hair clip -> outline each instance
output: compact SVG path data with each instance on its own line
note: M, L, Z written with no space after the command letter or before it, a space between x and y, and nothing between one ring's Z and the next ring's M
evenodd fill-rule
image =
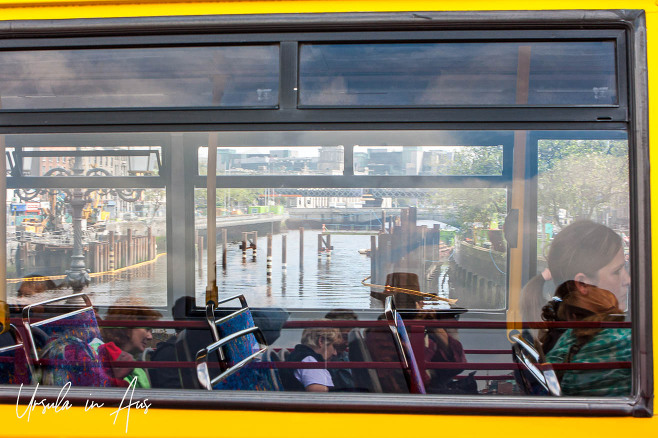
M560 297L556 296L554 296L550 299L553 301L557 302L561 302L563 301Z

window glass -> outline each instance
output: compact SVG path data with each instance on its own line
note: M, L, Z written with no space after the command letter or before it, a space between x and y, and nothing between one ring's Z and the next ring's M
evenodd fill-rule
M42 188L24 187L10 192L7 227L7 288L10 304L24 305L70 294L75 288L92 296L94 305L107 306L119 301L138 301L154 307L166 305L166 198L164 189L95 188ZM77 250L75 243L79 238L82 246Z
M579 139L552 139L550 133L543 133L550 138L538 140L538 187L538 214L537 218L538 248L538 270L547 268L547 258L551 243L561 230L579 219L585 218L592 219L612 229L619 235L627 272L630 255L630 234L628 164L628 141L624 139L585 140ZM620 298L620 306L625 312L629 310L628 295Z
M92 150L105 154L73 157L73 166L105 165L109 142L131 151L158 146L187 164L162 168L172 185L159 188L94 187L92 175L85 188L76 188L80 179L38 179L42 187L12 187L8 226L8 282L10 305L20 307L80 290L85 292L104 320L94 323L75 312L76 341L60 335L65 324L51 326L48 317L72 305L34 307L35 333L43 343L36 354L55 358L71 341L101 363L103 372L89 381L46 368L42 383L100 386L120 386L134 380L139 387L232 390L332 390L374 393L482 394L547 396L556 391L563 396L622 397L631 394L630 261L628 237L631 233L627 134L622 131L307 131L201 132L105 135ZM324 147L343 147L332 163L343 163L339 176L285 169L278 174L231 164L231 172L213 172L207 160L209 140L217 141L219 150L259 148L259 155L277 163L278 155L319 157ZM415 172L360 174L356 157L363 157L363 168L377 165L386 154L360 156L372 147L363 145L381 145L402 164L421 162ZM425 152L453 151L459 170L424 174ZM50 165L49 149L27 136L6 137L7 144L16 150L40 152L29 158ZM209 327L202 310L214 286L220 301L241 294L242 298L218 304L214 333ZM266 350L231 379L219 375L267 345ZM228 342L220 362L211 346L216 338ZM231 344L230 334L253 326L243 342ZM532 367L535 345L543 346L542 368ZM214 205L208 203L208 172L216 185ZM136 367L114 369L112 363L133 357ZM522 327L509 341L507 325L520 323ZM177 241L170 254L163 254L167 236ZM9 186L23 183L28 178L8 178ZM74 137L71 148L83 148L81 137ZM4 383L20 383L15 370ZM61 149L62 138L55 135L50 140ZM423 150L421 160L406 159ZM89 284L79 284L88 274Z
M242 290L249 302L256 306L315 309L349 308L353 310L382 309L387 278L401 271L415 277L420 296L458 297L474 308L505 308L506 249L497 223L503 224L506 210L505 189L424 189L397 187L393 188L229 188L217 190L217 228L227 229L227 268L218 272L218 287L222 290ZM476 257L471 249L475 246L490 247L492 239L497 245L497 253L491 256L487 251L482 258L490 281L491 296L481 300L470 296L462 284L454 282L450 273L450 259ZM206 265L197 262L197 303L203 304L206 290ZM206 215L206 189L197 189L195 193L196 217ZM205 240L206 223L198 222L197 233ZM244 230L230 226L236 222L253 223ZM267 256L271 252L272 275L267 275ZM468 255L460 257L455 251L460 244ZM256 249L241 250L246 236L248 246L255 245ZM221 262L224 250L221 241L217 251ZM494 232L482 220L494 220ZM414 300L398 304L414 307ZM273 234L269 244L268 234Z
M300 50L300 104L324 106L363 106L508 105L611 105L617 103L615 43L607 41L579 42L411 43L345 44L303 44Z
M0 109L79 108L130 107L270 107L278 105L279 62L277 45L264 46L178 47L143 48L12 51L0 52Z
M344 145L285 147L250 147L248 143L244 144L245 139L240 139L233 148L224 145L218 146L216 175L328 175L343 174L344 166ZM207 175L208 152L206 148L200 148L198 166L200 175ZM222 137L222 143L231 140ZM236 135L227 135L232 139Z
M22 147L15 151L11 151L12 165L8 167L12 176L48 176L52 177L109 176L158 176L162 162L162 152L160 147L156 146L107 147L79 146L69 146L67 147Z
M359 145L354 147L354 174L371 175L469 175L477 176L501 175L503 171L503 145L485 146L375 146L369 146Z

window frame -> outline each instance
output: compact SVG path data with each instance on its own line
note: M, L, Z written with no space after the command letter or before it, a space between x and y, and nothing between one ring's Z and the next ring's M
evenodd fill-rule
M260 394L256 402L252 393L156 390L136 391L136 397L148 397L155 407L304 411L502 414L547 415L652 415L653 380L651 290L651 254L648 163L649 164L646 38L645 11L601 11L533 11L389 13L176 17L10 22L0 22L0 49L18 50L64 47L98 47L173 45L267 41L280 40L280 93L278 109L158 109L0 110L0 134L68 132L126 132L262 130L351 129L385 127L389 129L516 129L525 130L594 129L627 130L629 138L633 299L633 395L618 399L586 398L489 397L419 396L405 396L403 405L398 394L337 394L300 396L294 393ZM529 39L569 39L582 34L617 37L618 93L619 105L603 107L371 108L299 108L293 92L297 85L298 45L300 41L342 41L394 39L432 39L457 31L460 37L503 39L521 33ZM173 223L191 223L188 216L193 210L193 197L185 197L196 183L184 175L194 175L196 155L191 147L184 150L175 143L163 150L163 162L171 163L165 176L168 203L167 220L168 249L184 248L168 260L168 300L175 289L184 291L185 279L174 279L173 264L193 260L193 228L187 226L184 233L174 233ZM97 402L117 403L123 395L123 390L111 388L101 390ZM71 388L67 397L74 402L86 401L90 388ZM0 391L1 402L16 403L15 390ZM41 388L41 395L55 399L60 388ZM19 399L27 404L30 396L25 390ZM90 184L82 177L79 184Z

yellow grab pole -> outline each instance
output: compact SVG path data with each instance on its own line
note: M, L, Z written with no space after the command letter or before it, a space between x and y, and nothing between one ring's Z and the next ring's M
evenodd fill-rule
M527 131L516 131L514 136L511 209L518 211L517 243L515 248L510 248L509 289L509 308L506 316L508 337L511 341L510 335L512 331L522 329L521 308L521 294L522 286L524 247L524 222L526 159L526 149ZM528 101L531 46L520 46L518 52L516 104L525 105Z

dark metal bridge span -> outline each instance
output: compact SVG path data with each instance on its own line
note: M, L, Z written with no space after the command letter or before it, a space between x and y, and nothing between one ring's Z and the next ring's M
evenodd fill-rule
M279 188L274 190L274 194L291 196L314 197L361 197L365 195L371 195L376 198L382 198L386 197L397 198L425 198L434 196L437 189L411 188L369 188L365 189L355 188Z

